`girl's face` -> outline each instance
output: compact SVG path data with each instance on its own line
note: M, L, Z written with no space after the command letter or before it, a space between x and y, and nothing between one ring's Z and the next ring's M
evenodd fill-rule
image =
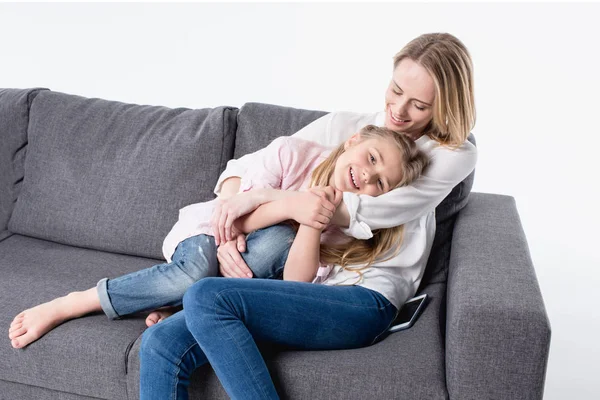
M415 141L422 135L423 130L432 119L433 115L433 105L435 97L435 88L433 80L425 68L410 59L405 58L395 68L392 79L387 89L385 97L385 109L386 113L385 126L389 129L406 134Z
M361 140L360 136L357 132L345 144L345 152L340 155L336 161L334 172L331 178L330 184L340 190L360 194L366 194L372 196L377 196L389 191L398 185L402 177L401 170L401 153L393 139L378 137Z

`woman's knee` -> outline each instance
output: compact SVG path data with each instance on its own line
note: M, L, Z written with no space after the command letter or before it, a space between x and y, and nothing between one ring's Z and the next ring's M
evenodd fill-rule
M204 313L207 308L213 303L222 285L221 285L223 278L207 277L193 284L186 292L183 297L183 304L185 312L190 312L196 315L200 313Z

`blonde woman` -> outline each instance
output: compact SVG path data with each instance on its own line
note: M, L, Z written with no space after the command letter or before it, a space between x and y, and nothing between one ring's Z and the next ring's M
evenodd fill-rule
M210 361L231 398L260 398L276 396L268 375L263 373L257 381L254 374L265 365L254 341L258 337L279 343L307 348L344 348L368 345L378 338L396 315L398 309L376 288L388 277L372 265L394 257L400 250L404 231L403 226L379 230L370 240L360 240L345 235L334 224L316 228L296 220L298 228L283 269L283 280L206 278L193 285L184 295L184 310L149 328L143 337L141 352L141 399L163 399L176 392L178 398L187 398L187 384L191 370ZM293 218L302 202L306 201L307 188L310 197L326 196L335 206L340 204L342 191L371 196L378 196L410 183L418 177L428 163L427 156L409 139L386 128L368 125L332 151L316 143L292 137L277 138L265 149L253 170L260 176L249 173L245 178L270 182L271 189L285 189L280 198L263 204L253 212L235 222L238 231L245 232ZM334 264L356 278L352 284L332 285L327 281ZM333 320L344 321L348 329L330 325ZM236 195L247 200L252 191Z
M475 122L472 63L466 47L453 35L433 33L420 36L406 45L394 58L392 79L386 91L384 111L370 114L340 112L330 113L308 125L293 136L331 147L348 139L349 134L368 124L384 126L412 140L429 157L429 167L414 181L377 197L346 189L331 222L341 228L342 232L357 239L378 240L376 230L404 225L403 240L367 267L342 265L341 260L317 271L317 286L288 280L308 280L315 275L315 246L317 235L301 225L296 240L304 240L304 247L311 245L312 253L298 255L299 246L292 246L288 259L284 273L284 281L206 278L191 288L184 298L185 310L145 331L141 352L141 399L158 398L169 388L181 398L186 398L188 378L197 365L209 361L229 395L234 398L277 398L277 393L254 341L270 341L301 349L335 349L365 346L380 340L401 305L415 293L421 281L435 232L435 208L453 188L473 171L477 157L476 149L466 139ZM216 192L223 198L212 217L222 276L243 277L249 272L238 251L244 247L244 234L236 235L235 221L253 211L257 213L277 206L277 202L238 202L239 177L264 155L265 149L230 162L219 180ZM264 296L255 297L250 294L259 292Z

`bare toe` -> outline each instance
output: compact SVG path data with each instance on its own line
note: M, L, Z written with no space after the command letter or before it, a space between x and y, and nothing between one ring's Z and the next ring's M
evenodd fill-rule
M24 315L19 317L15 317L11 323L11 327L15 325L16 324L22 323L24 319Z
M145 322L148 328L160 321L160 317L158 312L151 312L153 313L149 314L145 321Z
M23 327L20 328L15 330L9 333L9 339L15 339L23 335L27 332L27 328Z
M16 330L21 328L23 324L20 321L19 323L11 324L10 328L9 329L9 334Z

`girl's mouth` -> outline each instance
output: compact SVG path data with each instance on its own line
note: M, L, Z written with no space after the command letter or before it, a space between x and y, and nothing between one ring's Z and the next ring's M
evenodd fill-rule
M353 185L356 189L360 189L360 188L354 174L354 171L351 166L349 169L349 180L351 184L352 187Z

